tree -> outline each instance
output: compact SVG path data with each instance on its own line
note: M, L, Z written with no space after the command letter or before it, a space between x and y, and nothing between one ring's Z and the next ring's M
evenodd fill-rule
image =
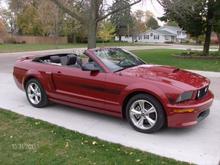
M146 25L148 29L155 29L159 28L159 25L157 21L154 17L149 17L151 18L147 21Z
M6 30L4 22L0 17L0 44L2 44L4 39L5 33L6 35Z
M0 13L1 15L2 20L4 23L6 27L11 34L14 34L16 31L16 19L14 14L12 13L10 9L9 10L5 9L1 9Z
M59 34L66 36L68 36L69 40L70 43L70 41L74 43L75 42L78 40L78 41L83 42L86 40L87 36L87 28L81 24L73 18L71 16L67 15L65 15L64 20L63 18L61 33Z
M0 33L5 32L5 26L3 21L2 20L1 18L0 21Z
M64 3L60 0L50 0L53 2L61 9L66 13L73 17L75 19L88 28L88 48L92 48L96 47L96 42L97 26L99 22L107 18L113 14L131 7L132 6L140 2L142 1L140 0L134 0L127 5L122 7L114 8L114 9L110 7L108 11L104 12L104 9L106 6L103 0L80 0L82 1L75 0L71 0L67 1L70 3ZM84 9L80 12L75 11L77 10L71 10L71 4L75 5L79 5L79 6Z
M98 35L102 40L106 42L107 41L109 41L115 36L114 31L115 33L115 28L113 24L109 21L105 21L101 23L100 30L98 33Z
M203 51L203 55L209 55L209 51L211 40L211 34L213 30L213 26L214 12L214 6L215 0L209 0L207 1L206 2L206 8L207 8L205 16L206 20L205 27L205 41Z
M133 15L136 19L137 21L141 22L142 21L143 23L145 15L144 11L140 10L136 10Z
M167 21L165 25L170 26L178 26L178 24L174 21L169 21L168 19L168 23Z
M131 29L131 32L133 36L136 36L140 34L141 33L146 32L147 28L146 27L146 23L144 19L145 13L143 11L139 10L138 10L136 11L135 11L132 17L133 17L133 25Z
M148 22L152 16L153 18L154 16L154 14L150 11L148 10L146 11L144 17L145 15L145 22Z
M5 18L7 18L7 22L10 26L14 28L13 33L17 33L18 32L21 34L35 35L50 36L56 36L66 34L66 29L67 21L70 21L72 24L72 20L57 7L53 2L46 0L8 0L9 5L9 9L5 11L7 11L7 16L5 13ZM12 21L11 26L9 23L9 17ZM74 26L73 29L75 29Z
M110 19L112 23L115 27L116 29L116 33L119 37L119 41L121 41L121 36L124 35L130 35L129 28L131 27L132 23L131 9L130 7L118 13L116 13L112 14ZM115 0L115 1L112 6L112 9L118 8L122 7L121 8L125 7L129 5L129 0Z
M59 9L56 5L49 1L41 1L41 3L37 6L37 10L41 28L42 30L42 35L45 36L53 35L54 36L58 36L62 26L60 26L63 19L63 16Z
M209 51L210 43L211 33L213 29L213 20L214 16L213 14L214 10L214 6L216 2L215 0L183 0L185 1L179 0L158 0L159 3L164 7L165 13L161 20L168 21L175 21L181 27L194 37L198 37L203 34L205 34L205 39L203 51L203 55L209 55Z
M42 34L43 29L40 27L42 27L41 24L37 10L34 6L30 5L28 5L24 10L24 11L19 14L18 13L17 20L17 26L19 27L20 31L22 34L33 35L38 35Z
M220 50L220 1L217 1L215 5L215 7L214 12L215 10L214 15L214 30L216 33L218 38L219 48L219 52Z

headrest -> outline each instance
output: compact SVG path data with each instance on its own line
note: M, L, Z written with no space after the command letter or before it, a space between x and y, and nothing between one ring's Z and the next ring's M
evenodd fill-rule
M59 56L50 56L50 61L53 63L60 63L61 61Z
M77 57L77 64L80 66L82 66L82 59L79 57Z
M62 56L61 61L62 65L75 65L77 60L77 57L75 55L71 54L68 55L63 57Z

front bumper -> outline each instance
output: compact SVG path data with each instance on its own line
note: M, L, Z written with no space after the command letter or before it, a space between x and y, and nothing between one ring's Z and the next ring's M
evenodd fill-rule
M205 118L209 115L210 108L212 104L214 98L213 94L209 91L205 97L201 99L197 100L194 100L183 103L172 105L171 104L167 105L167 119L168 127L184 127L191 126L196 124Z

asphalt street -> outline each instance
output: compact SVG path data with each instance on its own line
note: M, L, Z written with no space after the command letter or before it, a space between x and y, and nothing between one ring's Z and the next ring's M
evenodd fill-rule
M45 54L59 52L72 52L72 48L67 50L59 50L18 53L9 54L5 53L0 55L0 107L4 108L23 115L43 120L63 127L72 130L76 131L108 141L139 149L145 151L172 158L193 163L205 165L217 165L220 161L220 103L220 94L219 90L220 78L220 73L194 71L206 76L211 79L212 83L211 88L215 95L215 100L213 105L211 108L211 113L207 118L197 125L189 128L179 129L164 129L157 133L153 134L145 134L134 131L128 124L127 122L120 119L91 112L77 109L62 105L54 104L45 108L37 109L30 106L24 93L17 88L12 77L12 67L17 58L23 56L33 54ZM131 50L132 46L127 49Z

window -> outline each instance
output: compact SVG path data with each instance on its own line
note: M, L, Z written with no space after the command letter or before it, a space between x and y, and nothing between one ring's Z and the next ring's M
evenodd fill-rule
M153 33L151 33L150 35L152 38L153 34Z
M154 35L154 39L157 40L159 40L159 35Z
M144 39L149 39L149 35L144 35Z
M181 35L181 31L177 31L177 35Z
M142 36L139 36L138 39L141 40L142 40Z

